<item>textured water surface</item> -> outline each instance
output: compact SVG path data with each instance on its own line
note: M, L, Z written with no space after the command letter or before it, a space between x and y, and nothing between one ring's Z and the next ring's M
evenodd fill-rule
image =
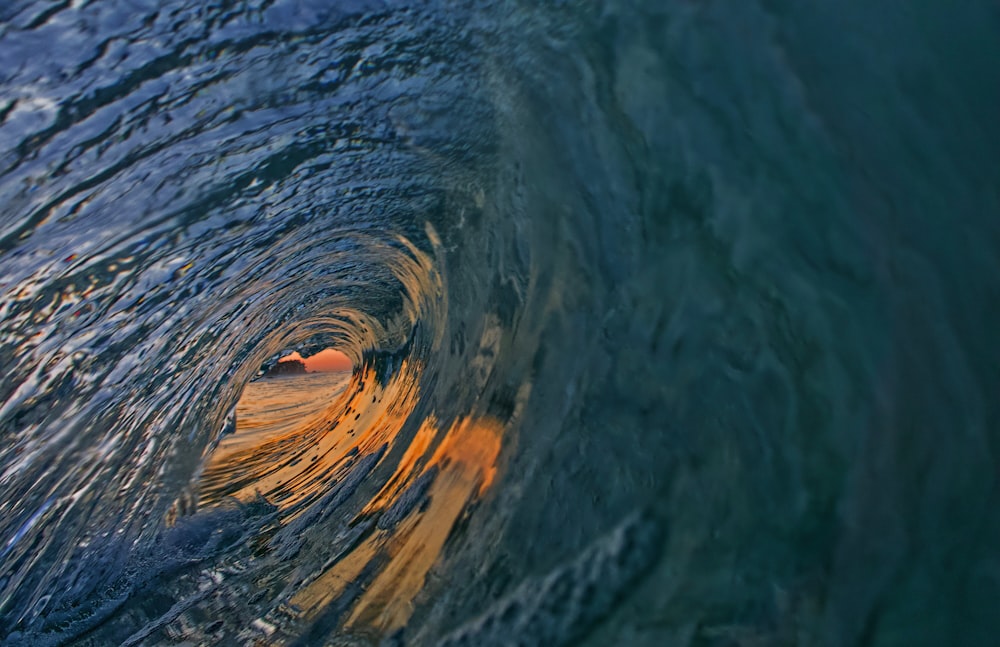
M1000 159L1000 10L994 2L595 0L591 1L329 0L17 0L0 6L0 640L5 645L217 644L304 645L995 645L1000 584ZM234 407L261 368L293 348L306 355L328 346L347 352L355 369L325 400L256 440L231 434Z

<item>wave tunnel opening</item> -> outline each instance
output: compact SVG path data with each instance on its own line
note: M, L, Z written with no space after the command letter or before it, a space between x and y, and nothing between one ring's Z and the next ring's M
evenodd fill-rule
M346 389L352 374L351 360L341 351L328 348L304 358L296 351L285 354L275 362L267 364L258 371L256 378L247 384L226 421L221 437L208 460L198 488L201 498L200 505L208 505L224 496L236 496L251 486L245 484L252 481L258 496L264 484L253 478L252 463L258 466L281 460L281 456L268 451L274 446L272 441L288 444L320 423L316 419L337 405L337 401Z

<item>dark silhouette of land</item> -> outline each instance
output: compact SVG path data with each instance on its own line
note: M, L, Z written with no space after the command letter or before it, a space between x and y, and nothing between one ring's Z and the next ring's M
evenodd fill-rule
M307 373L305 365L302 361L295 359L290 359L277 362L264 375L265 378L269 377L295 375L303 375Z

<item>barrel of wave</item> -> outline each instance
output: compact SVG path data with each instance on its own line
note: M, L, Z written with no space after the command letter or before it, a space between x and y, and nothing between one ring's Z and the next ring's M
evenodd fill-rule
M280 476L269 486L264 476L280 469L286 462L297 463L309 439L327 428L333 411L343 408L341 401L351 382L353 364L347 356L335 349L327 349L304 359L297 351L285 356L259 379L247 384L234 410L229 426L231 432L224 435L209 461L201 478L199 507L213 504L240 491L236 484L248 480L263 492L280 483Z

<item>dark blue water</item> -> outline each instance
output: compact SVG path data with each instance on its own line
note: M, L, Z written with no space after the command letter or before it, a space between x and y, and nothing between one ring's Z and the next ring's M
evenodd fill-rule
M3 645L220 644L317 645L995 645L1000 594L1000 66L1000 8L993 2L578 1L77 0L6 2L0 10L0 636ZM226 455L215 452L239 395L261 367L285 350L315 351L332 345L351 355L356 367L350 386L293 433Z

